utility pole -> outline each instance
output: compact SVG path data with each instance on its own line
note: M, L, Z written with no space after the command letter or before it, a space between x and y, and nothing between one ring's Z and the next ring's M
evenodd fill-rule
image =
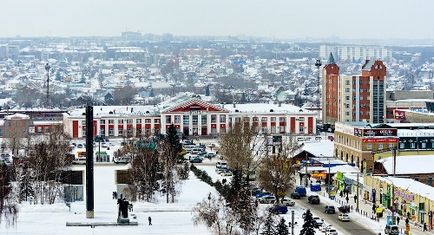
M291 235L294 235L294 216L295 212L293 209L291 212Z
M395 224L396 224L395 211L396 211L395 204L395 199L394 184L392 180L392 223ZM393 156L393 176L395 179L396 171L396 148L395 146L392 150Z
M357 196L356 205L356 212L359 212L359 172L357 172L357 187L356 198Z
M309 153L305 152L305 187L309 186L308 185L308 177L307 173L308 175L307 170L308 158L308 154Z
M318 91L318 102L317 100L318 109L320 108L321 102L321 91L320 86L321 82L320 75L320 68L322 64L320 59L317 59L315 63L315 65L318 71L317 83Z
M51 68L49 64L50 63L46 63L45 67L47 79L47 84L46 99L46 108L49 108L49 90L50 74L49 76L50 68Z
M327 189L326 191L328 195L330 191L331 175L331 171L330 167L331 168L330 164L330 160L329 159L328 166L328 184Z

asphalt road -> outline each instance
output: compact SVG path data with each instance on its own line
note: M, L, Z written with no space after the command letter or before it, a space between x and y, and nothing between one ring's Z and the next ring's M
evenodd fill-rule
M314 205L307 203L307 197L300 199L294 199L295 202L302 207L310 209L315 215L325 220L329 224L348 235L377 235L373 232L356 222L351 221L349 222L341 222L338 218L339 212L336 207L336 214L328 214L324 213L324 209L326 205L322 203ZM351 220L351 215L350 218Z

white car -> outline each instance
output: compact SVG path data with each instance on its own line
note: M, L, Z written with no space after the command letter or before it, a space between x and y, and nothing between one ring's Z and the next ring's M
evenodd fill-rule
M328 224L327 226L324 222L323 225L319 227L319 231L323 232L324 234L326 230L328 226Z
M295 204L296 203L289 198L286 197L282 199L282 204L286 206L294 206Z
M327 231L326 234L327 235L338 235L337 231L335 229L331 229Z
M340 213L342 214L339 214L338 219L341 221L345 222L349 222L350 220L349 215L344 213Z
M322 233L327 233L328 231L333 229L331 225L326 225L325 222L321 228L320 226L320 231L324 232Z

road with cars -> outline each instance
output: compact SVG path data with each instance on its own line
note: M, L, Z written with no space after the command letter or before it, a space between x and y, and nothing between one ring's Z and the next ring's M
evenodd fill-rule
M351 221L349 222L343 222L338 219L339 212L336 207L336 214L326 214L324 211L326 204L322 203L318 204L311 204L307 202L307 197L303 197L303 198L295 200L296 204L302 207L310 209L313 213L326 221L326 223L330 224L334 227L343 232L347 235L377 235L375 233L356 222ZM350 217L351 220L351 214Z

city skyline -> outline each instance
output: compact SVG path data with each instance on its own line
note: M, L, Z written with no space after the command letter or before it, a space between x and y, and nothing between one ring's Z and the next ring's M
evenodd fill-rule
M382 39L434 39L434 28L424 27L434 21L434 17L429 10L434 8L434 2L426 0L408 1L395 1L393 5L386 2L377 2L373 0L367 0L362 4L350 1L335 3L321 1L317 0L298 2L275 0L264 2L259 0L247 1L236 1L186 0L181 3L174 0L146 1L131 0L126 3L114 0L74 1L58 1L50 0L38 1L24 0L12 1L8 0L1 3L3 9L8 9L1 14L0 37L10 37L21 36L25 37L56 36L117 36L124 31L133 31L158 34L171 33L175 35L192 36L231 36L243 35L257 37L280 38L334 38L357 39L363 38Z

